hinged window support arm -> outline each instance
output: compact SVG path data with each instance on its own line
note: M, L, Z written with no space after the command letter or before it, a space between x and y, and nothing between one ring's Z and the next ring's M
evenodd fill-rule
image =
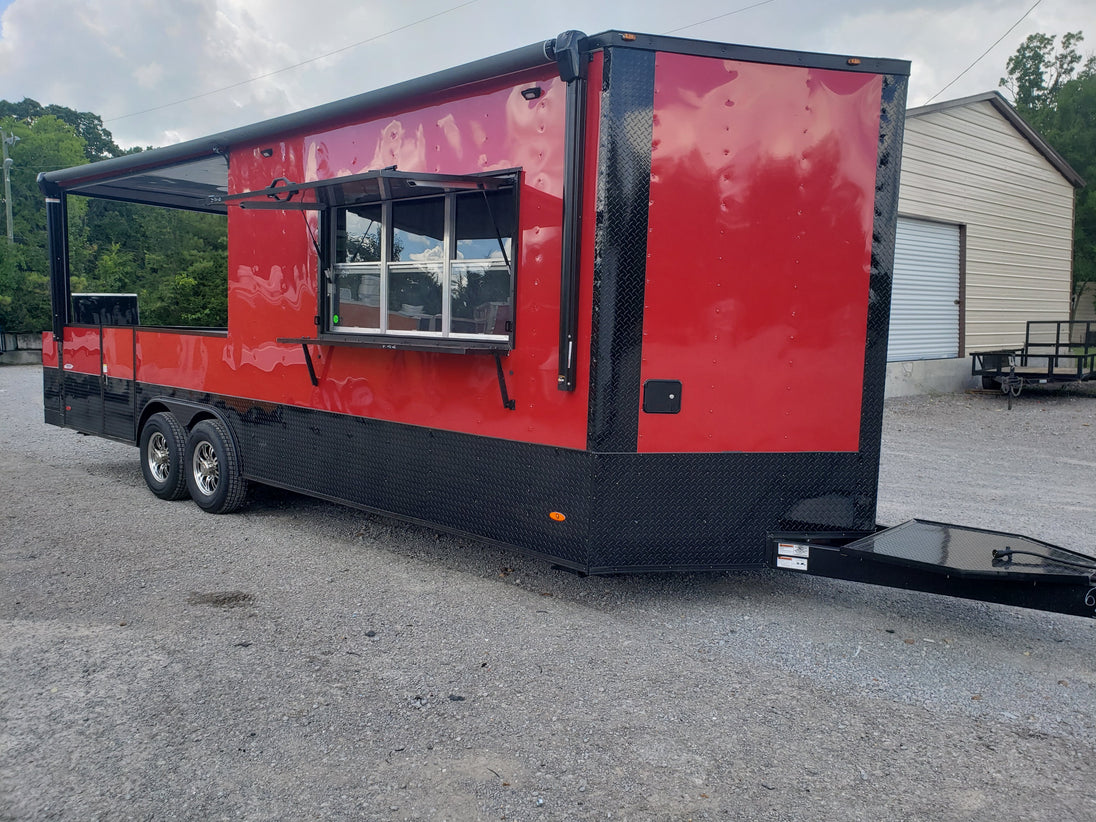
M302 343L301 346L304 353L305 361L311 383L314 387L318 386L318 381L313 362L309 351L309 347L307 343Z
M494 352L494 358L496 363L497 373L500 391L504 408L513 411L516 407L516 401L509 396L502 363L501 356L498 352Z

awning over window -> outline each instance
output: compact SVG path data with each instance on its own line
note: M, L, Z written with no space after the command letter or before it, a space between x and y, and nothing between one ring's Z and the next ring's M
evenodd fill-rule
M224 156L212 155L200 159L173 165L155 167L115 176L104 177L84 183L79 183L66 189L70 193L92 197L191 210L223 213L227 210L221 201L227 193L228 162Z
M242 208L281 210L317 210L333 206L366 205L386 201L439 195L455 191L495 191L515 187L517 179L517 170L499 173L468 175L452 175L408 172L387 169L304 183L294 183L283 178L263 189L221 197L215 202L226 205L237 205Z

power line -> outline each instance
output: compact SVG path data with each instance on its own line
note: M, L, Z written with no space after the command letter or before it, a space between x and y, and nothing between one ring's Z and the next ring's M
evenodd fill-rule
M1014 24L983 53L965 69L950 82L926 101L925 105L930 103L958 81L960 79L984 58L1014 30L1043 0L1037 0Z
M736 14L769 4L776 0L762 0L759 2L731 11L684 26L673 29L663 32L663 34L670 34L682 31Z
M468 0L464 2L434 14L355 43L340 48L296 63L219 88L197 94L192 96L139 111L104 119L104 123L114 122L167 108L216 94L292 70L380 39L442 16L479 2L479 0Z

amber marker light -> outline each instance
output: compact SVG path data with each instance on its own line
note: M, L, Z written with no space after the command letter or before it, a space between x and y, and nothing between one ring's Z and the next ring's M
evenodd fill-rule
M557 511L553 511L548 515L552 520L558 522L562 522L566 520L566 516L562 513Z
M621 33L621 39L625 41L635 41L637 38L635 34L631 33Z
M852 66L856 66L861 64L861 60L858 58L850 58L847 60L847 64Z

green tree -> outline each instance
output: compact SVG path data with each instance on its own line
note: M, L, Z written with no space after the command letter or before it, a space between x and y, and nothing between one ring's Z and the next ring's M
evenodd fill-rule
M68 125L52 115L43 115L30 124L9 117L0 119L0 129L19 138L8 150L13 162L10 173L14 244L3 241L0 253L0 325L9 331L42 331L50 326L50 316L45 208L36 180L39 171L73 166L85 162L85 143Z
M191 252L185 252L183 262L188 263L169 284L168 289L171 302L178 319L173 324L208 327L224 327L227 323L226 303L223 293L226 282L227 253Z
M1090 187L1096 183L1096 56L1083 60L1078 48L1083 41L1083 34L1079 31L1063 35L1059 42L1055 36L1043 34L1030 35L1007 62L1008 75L999 84L1011 91L1017 110L1067 161L1090 184L1076 193L1073 258L1074 289L1079 291L1085 282L1096 281L1096 197Z

